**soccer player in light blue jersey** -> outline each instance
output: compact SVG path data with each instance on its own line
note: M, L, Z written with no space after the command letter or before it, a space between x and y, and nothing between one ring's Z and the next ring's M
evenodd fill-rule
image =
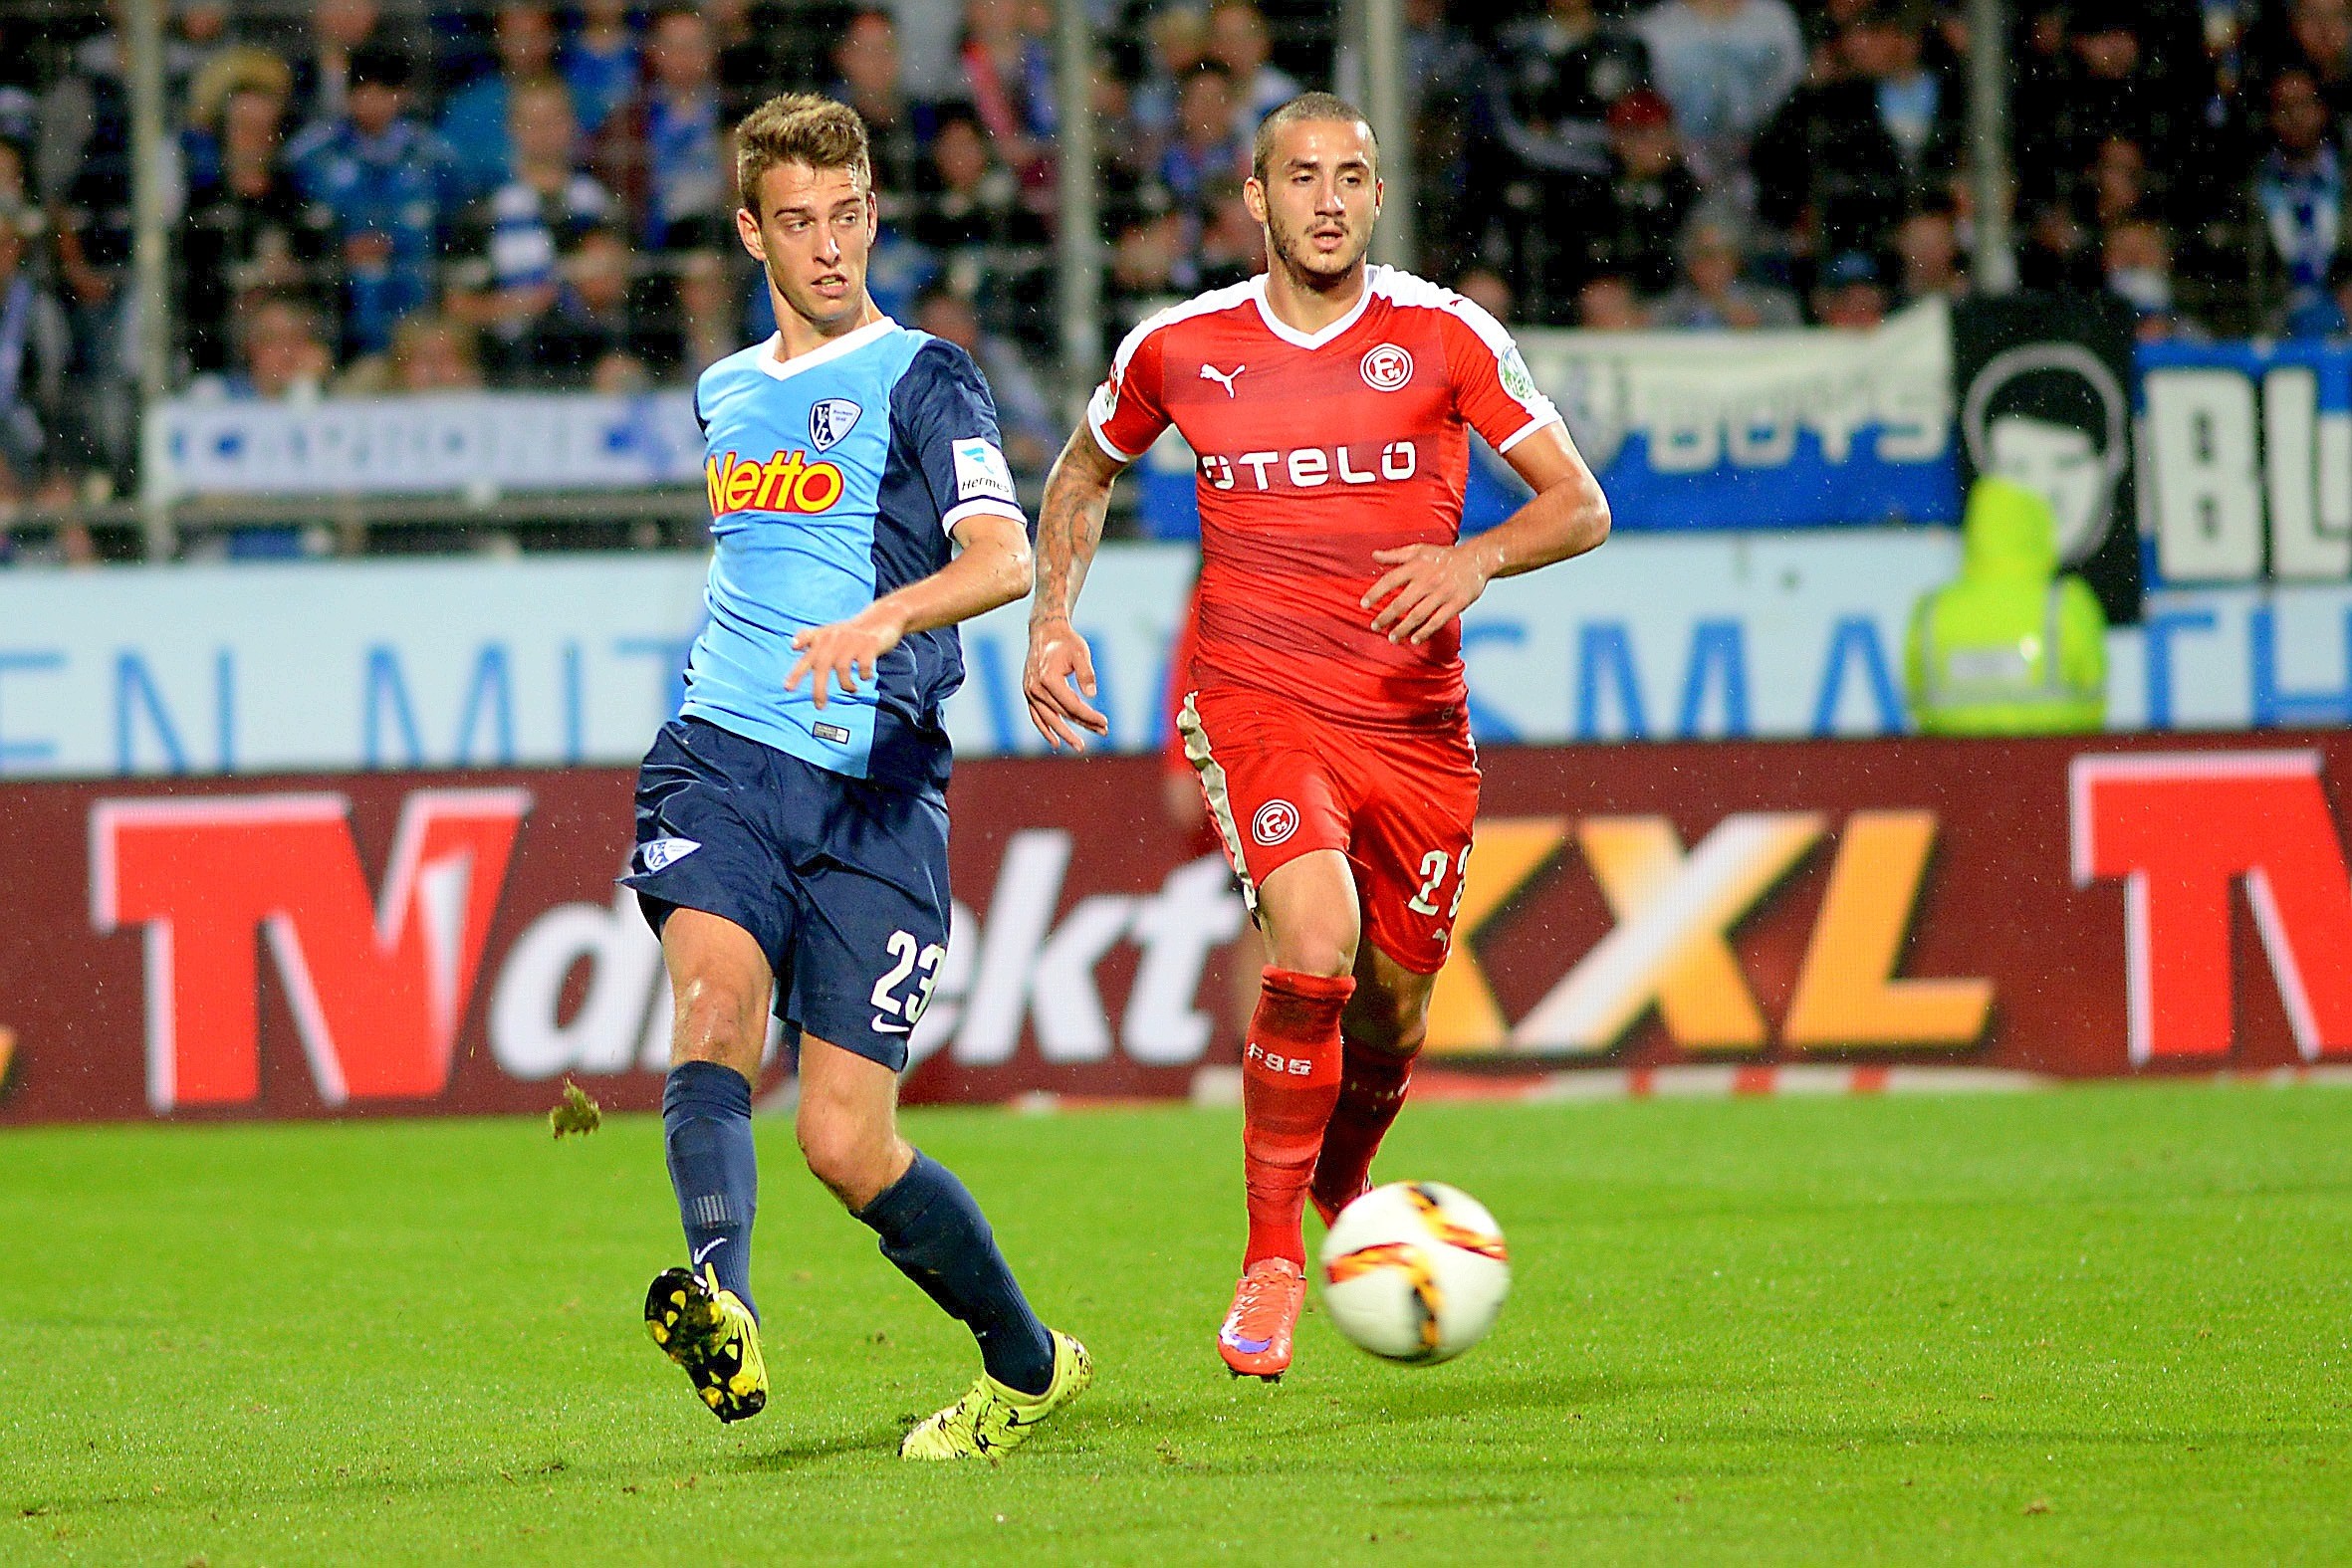
M750 1107L772 1000L799 1054L798 1138L812 1172L880 1239L881 1253L977 1337L985 1370L968 1394L906 1434L906 1457L998 1456L1091 1381L1085 1348L1040 1323L1007 1265L975 1201L953 1174L904 1142L895 1125L896 1077L944 957L949 913L944 703L963 678L956 623L1028 593L1031 550L984 379L964 350L884 318L864 287L876 216L865 131L849 108L795 94L763 104L738 128L739 234L765 269L779 333L704 370L696 390L716 548L707 590L709 624L692 649L682 712L661 730L640 770L631 885L660 939L675 1001L672 1064L664 1095L665 1144L690 1261L655 1278L645 1306L648 1330L723 1422L758 1414L769 1394L748 1267L757 1183Z

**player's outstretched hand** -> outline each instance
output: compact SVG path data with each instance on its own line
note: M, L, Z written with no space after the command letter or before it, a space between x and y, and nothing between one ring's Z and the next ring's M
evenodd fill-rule
M1471 553L1458 548L1422 544L1373 552L1374 562L1391 567L1359 601L1364 609L1380 606L1369 624L1373 631L1385 634L1389 642L1423 643L1481 597L1490 575Z
M805 630L793 637L792 648L801 655L783 682L787 691L796 690L804 678L813 680L813 702L820 711L826 706L828 678L845 695L858 691L860 679L873 680L879 659L898 643L903 632L903 623L876 604L846 620Z
M1064 617L1033 623L1024 679L1025 694L1033 724L1053 748L1085 751L1084 731L1106 737L1109 721L1090 704L1098 689L1088 645Z

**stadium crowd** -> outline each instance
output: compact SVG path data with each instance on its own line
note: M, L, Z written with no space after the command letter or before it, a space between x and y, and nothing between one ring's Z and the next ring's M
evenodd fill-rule
M169 7L165 89L175 137L175 369L197 395L272 398L493 386L627 389L672 382L769 329L767 300L733 236L729 125L779 89L824 90L854 104L871 128L886 231L871 282L885 310L971 346L992 377L1016 468L1037 474L1058 443L1053 237L1059 130L1051 0L730 0L470 5L321 0L284 9L181 0ZM1900 0L1406 0L1421 268L1517 323L1689 330L1871 325L1908 302L1970 289L1965 3ZM2015 9L2013 121L2020 273L2025 286L2110 291L2133 303L2149 335L2207 331L2342 332L2352 289L2342 237L2344 116L2352 111L2352 0L2052 0ZM0 60L0 500L54 505L121 492L137 448L128 100L116 16L10 12ZM1104 46L1089 94L1098 122L1111 337L1165 302L1258 270L1261 240L1241 197L1255 121L1303 87L1362 88L1328 0L1091 0Z

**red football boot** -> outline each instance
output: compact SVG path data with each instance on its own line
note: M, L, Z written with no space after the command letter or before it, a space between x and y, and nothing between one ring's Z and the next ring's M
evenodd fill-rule
M1294 1328L1304 1303L1305 1281L1299 1264L1275 1256L1252 1264L1238 1282L1232 1306L1218 1338L1219 1354L1234 1374L1278 1381L1291 1364Z

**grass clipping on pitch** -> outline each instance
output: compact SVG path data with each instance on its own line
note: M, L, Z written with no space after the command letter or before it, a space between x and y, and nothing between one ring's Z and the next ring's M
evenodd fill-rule
M598 1130L603 1119L599 1105L573 1081L567 1077L562 1100L548 1112L548 1120L553 1138L560 1140L568 1135L586 1136Z

